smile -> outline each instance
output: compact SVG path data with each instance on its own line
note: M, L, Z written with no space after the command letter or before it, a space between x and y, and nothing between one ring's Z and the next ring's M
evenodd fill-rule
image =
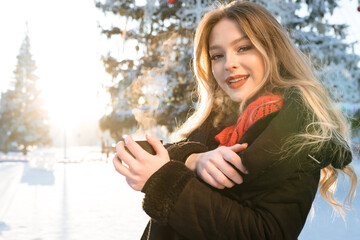
M228 84L230 88L239 88L245 84L247 79L248 79L250 75L234 75L236 76L231 76L226 79L226 83Z

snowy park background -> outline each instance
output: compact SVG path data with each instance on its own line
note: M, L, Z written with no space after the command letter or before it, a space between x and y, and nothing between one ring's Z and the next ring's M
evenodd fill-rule
M101 161L94 160L95 155L89 155L83 163L51 163L47 166L41 163L29 162L6 162L0 163L0 240L68 240L76 239L99 240L111 240L115 239L128 240L139 239L146 225L148 218L141 209L141 205L143 194L131 190L123 179L113 169L112 164ZM347 211L347 224L338 216L333 216L332 209L326 204L318 194L313 206L315 214L312 220L308 220L299 239L306 240L322 239L333 240L341 239L356 240L360 235L359 221L360 203L357 197L353 204L354 211ZM343 199L347 191L340 182L336 196ZM360 168L359 160L354 161L354 168L359 176ZM73 149L77 155L84 149Z
M148 218L141 208L143 194L133 191L126 183L123 177L114 171L111 161L111 154L102 153L102 144L110 145L115 142L112 128L110 118L103 122L108 129L104 132L99 129L99 119L106 114L121 122L127 123L127 118L144 119L151 125L142 127L152 127L151 116L136 115L144 111L168 111L167 106L160 103L158 99L166 99L178 80L185 86L187 75L183 73L188 62L186 56L189 46L185 40L178 47L169 41L160 44L159 51L171 60L173 49L180 53L178 64L164 64L173 72L181 75L166 75L164 70L157 66L144 73L144 78L137 79L143 94L136 103L136 111L129 111L128 102L119 100L126 95L117 74L124 69L111 69L112 64L116 65L114 58L118 61L140 55L131 37L132 22L102 13L92 0L61 1L51 0L21 0L1 1L0 10L0 93L6 93L14 81L14 70L18 62L19 48L24 45L26 35L30 42L32 55L36 62L36 72L49 115L50 137L53 145L30 148L25 157L18 148L0 154L0 240L70 240L74 239L103 240L119 239L124 240L139 239L147 222ZM313 206L313 217L309 216L299 240L315 239L360 239L360 197L356 197L353 203L353 211L348 210L346 223L338 216L334 216L331 208L318 194ZM359 41L352 46L354 54L360 55L360 12L356 9L360 4L358 0L338 0L339 7L335 9L333 15L327 19L328 23L349 24L349 29L344 42L351 43ZM326 79L333 81L325 84L335 85L346 94L341 95L342 108L351 114L360 106L359 86L342 80L350 77L348 72L340 70L345 63L340 63L340 67L331 65L327 67ZM158 123L166 124L187 109L181 106L173 111L171 116L159 116ZM156 9L149 7L144 18L145 26L140 34L150 30L147 25ZM190 99L188 89L182 87L178 97L183 105ZM338 189L335 196L343 200L347 191L340 177ZM174 6L166 2L164 10L179 16L186 11L174 11ZM356 156L353 162L354 168L360 178L360 156ZM154 131L162 137L166 136L167 130L162 127L153 127ZM329 49L335 53L342 59L343 49ZM195 8L186 9L195 16L193 23L199 14ZM121 73L133 77L139 69ZM359 150L360 135L352 139ZM7 136L0 130L0 146ZM113 38L106 38L99 27L108 29L106 33ZM115 28L127 24L128 32ZM336 42L324 42L324 48L333 44L337 47ZM129 126L122 134L134 131L133 126ZM108 89L116 89L118 95L114 97ZM136 0L136 4L143 5L147 0ZM272 10L286 13L287 9L281 8ZM291 22L291 17L283 15L283 20ZM147 59L143 65L153 63L153 59ZM109 102L116 106L109 112ZM144 107L146 102L151 104L149 109ZM105 72L103 59L108 64ZM140 92L134 91L134 97ZM282 1L273 0L277 4ZM171 82L167 78L177 80ZM158 0L164 3L168 0ZM120 127L118 121L115 126ZM311 2L324 2L321 0ZM316 27L322 24L316 23Z
M112 164L93 159L100 159L95 153L95 148L90 155L88 149L74 148L75 157L69 152L69 159L79 159L79 153L84 154L84 162L60 163L51 162L51 158L42 161L38 160L27 162L0 162L0 190L1 194L0 201L0 240L36 240L97 239L140 239L141 230L145 228L148 219L141 209L142 194L131 190L124 181L113 169Z

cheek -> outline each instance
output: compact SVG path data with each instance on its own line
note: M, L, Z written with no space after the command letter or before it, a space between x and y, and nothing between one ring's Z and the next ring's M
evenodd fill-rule
M265 74L265 62L262 58L259 62L259 69L258 69L261 80L264 78Z
M249 68L251 68L253 72L253 74L255 74L260 77L262 77L264 75L265 71L265 63L262 57L256 56L251 57L253 58L248 59L247 63Z
M219 80L220 78L217 71L213 69L212 68L212 72L214 79L215 77L215 81L217 84L218 85L222 88L221 83Z
M218 78L216 72L217 74L216 68L215 70L214 66L212 66L212 74L218 84L218 79L217 81Z
M212 67L212 73L218 83L220 82L218 82L222 75L221 68L220 69L219 64L213 64Z
M258 64L258 68L259 74L260 72L263 76L265 72L265 60L261 54L260 53L259 51L256 56L257 66Z
M261 56L259 56L257 61L258 61L259 70L263 73L265 72L265 59Z

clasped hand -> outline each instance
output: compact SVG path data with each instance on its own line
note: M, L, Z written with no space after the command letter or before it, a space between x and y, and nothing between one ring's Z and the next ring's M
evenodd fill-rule
M126 145L131 154L125 150L125 143L121 140L116 146L117 153L113 159L113 161L116 171L125 177L129 186L135 190L140 191L144 186L146 182L150 177L153 174L165 164L170 161L169 154L160 141L160 140L155 137L146 135L146 139L153 147L157 155L153 155L147 152L140 146L129 136L125 139ZM219 147L211 151L197 154L191 154L185 163L188 168L196 172L198 176L211 186L220 189L233 187L236 184L241 184L243 180L242 176L234 169L236 168L245 173L247 171L242 162L240 157L237 153L247 148L247 144L236 144L230 147Z
M188 168L196 172L199 177L207 183L212 186L219 189L230 188L236 184L240 184L244 181L242 177L234 168L234 167L238 169L242 172L246 173L247 171L242 162L240 156L235 152L239 152L247 148L247 143L243 144L236 144L230 147L219 147L211 151L206 152L197 154L193 154L189 156L185 163ZM230 162L233 166L229 165Z
M153 136L146 135L146 139L154 149L157 155L153 155L147 152L139 145L129 136L125 137L126 146L131 153L131 154L125 150L125 143L121 140L116 146L117 153L113 159L113 163L117 172L126 177L126 180L129 186L135 190L141 191L146 182L150 177L154 173L159 169L165 164L170 161L169 156L167 151L164 147L159 139ZM121 164L123 163L127 165Z

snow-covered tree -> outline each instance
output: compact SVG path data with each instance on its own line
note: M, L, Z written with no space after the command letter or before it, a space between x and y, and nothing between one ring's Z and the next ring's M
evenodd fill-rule
M117 137L122 134L128 129L135 129L138 124L135 120L144 120L139 123L140 127L148 128L148 122L150 118L157 120L152 124L166 125L170 131L180 122L184 120L192 106L192 99L191 94L194 87L193 75L190 67L192 55L192 35L197 22L212 1L178 1L172 5L165 0L147 1L145 5L136 5L134 0L108 0L97 3L97 7L101 9L106 13L114 14L123 20L123 25L104 27L102 31L109 39L120 35L126 43L126 49L130 51L129 46L134 46L132 56L127 58L122 56L114 57L114 53L110 53L103 58L106 69L113 77L113 85L108 88L112 98L112 112L101 119L100 126L104 129L110 129L112 135Z
M360 90L359 86L360 78L360 70L359 66L360 56L355 54L352 50L355 43L348 44L344 41L347 35L347 26L343 24L330 24L329 19L334 12L335 8L339 7L339 0L306 0L278 1L274 0L270 1L258 0L254 1L263 5L278 17L282 25L288 29L294 41L302 51L310 56L317 70L317 74L327 87L332 96L334 101L346 104L360 102Z
M1 94L0 105L0 145L1 149L7 151L10 146L16 147L23 150L26 155L29 146L36 146L40 144L46 144L50 143L47 111L41 97L41 92L37 86L38 77L34 73L37 67L30 51L30 42L28 33L27 32L25 38L20 48L19 54L17 57L17 64L14 73L15 79L14 79L12 88Z
M330 24L329 20L334 11L340 4L341 0L304 0L278 1L274 0L270 1L260 0L256 0L261 4L265 6L277 16L282 24L288 29L294 41L302 51L310 56L312 61L315 65L317 75L324 84L333 100L351 117L354 138L359 137L359 130L354 130L358 127L360 108L360 70L359 66L360 56L354 53L354 43L347 44L345 40L348 33L346 24Z
M212 7L214 1L196 0L147 0L145 5L137 5L136 1L126 0L106 0L97 3L97 7L101 9L106 13L117 17L122 20L121 24L110 26L103 26L103 33L110 39L118 37L124 41L126 50L135 49L129 58L123 55L116 57L114 52L110 52L103 58L106 69L113 77L113 85L108 87L112 97L112 113L103 117L100 124L104 129L108 129L121 135L124 128L131 129L137 124L135 120L149 120L148 115L157 120L152 124L166 125L170 131L179 123L183 121L193 106L193 100L191 94L194 87L193 74L191 69L192 47L192 39L195 28L203 13ZM309 55L315 64L319 78L323 81L333 95L334 100L342 103L348 101L359 102L359 83L360 79L359 56L351 52L352 46L344 42L346 35L346 26L341 24L330 24L327 19L338 5L339 0L289 0L285 1L273 0L251 0L262 5L272 12L289 32L294 41L302 51Z

